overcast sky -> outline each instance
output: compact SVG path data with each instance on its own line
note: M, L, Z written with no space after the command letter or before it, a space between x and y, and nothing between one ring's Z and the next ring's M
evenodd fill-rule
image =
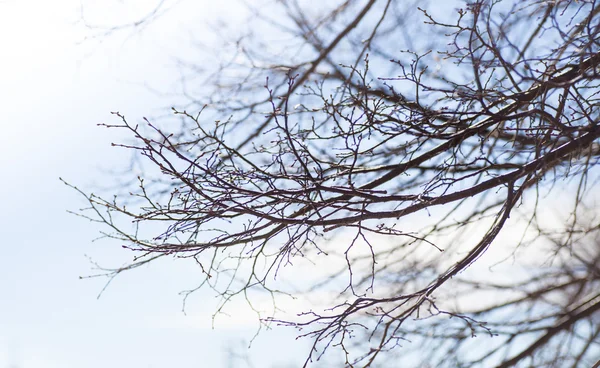
M105 278L79 278L96 274L92 260L104 266L121 266L133 256L113 241L95 240L101 227L66 212L86 206L81 196L60 181L60 177L88 192L117 185L112 171L128 167L130 157L127 152L111 146L111 142L123 142L126 137L116 130L97 127L98 123L118 123L110 111L120 111L131 122L168 113L179 85L175 57L193 58L200 50L190 46L190 37L208 42L218 36L208 27L201 27L225 16L233 25L235 17L243 17L243 9L231 1L191 0L166 0L166 9L173 8L141 29L126 28L109 34L87 28L81 20L92 26L113 26L135 21L151 10L160 0L0 0L0 217L0 368L27 368L248 367L242 362L247 355L255 368L296 367L307 356L310 340L295 340L296 331L284 327L260 332L249 351L246 346L257 330L257 318L244 303L229 305L229 315L217 318L213 329L211 317L217 302L212 294L201 291L190 297L184 314L180 292L197 286L203 276L192 262L167 260L119 275L98 298L107 282ZM491 265L479 262L472 270L489 272ZM495 247L485 255L495 265L497 257ZM300 278L317 277L317 266ZM519 240L520 233L514 232L502 236ZM287 301L282 299L277 306L287 309ZM240 355L242 359L230 360L232 354Z
M0 43L2 50L0 61L0 209L1 251L0 268L0 368L163 367L245 367L241 362L228 360L228 350L240 355L249 354L254 367L274 367L295 366L308 352L306 343L294 341L295 331L280 328L260 334L249 353L245 347L256 331L256 317L245 308L232 309L232 318L221 317L210 327L215 298L201 291L193 296L184 316L180 291L195 287L201 276L193 265L183 262L167 261L120 276L97 298L107 280L98 278L80 280L79 276L94 275L93 265L88 258L108 266L118 266L131 258L112 241L91 241L98 236L99 227L66 212L84 206L82 198L59 181L59 177L87 190L115 184L108 170L126 166L129 155L109 145L121 138L117 131L96 127L98 123L115 122L110 111L119 111L134 120L164 112L171 101L149 90L169 91L175 87L174 51L180 52L193 24L225 14L223 8L210 8L207 1L184 1L141 32L126 31L90 39L91 32L80 22L82 4L84 17L91 25L115 25L142 15L156 2L146 1L5 0L0 2Z

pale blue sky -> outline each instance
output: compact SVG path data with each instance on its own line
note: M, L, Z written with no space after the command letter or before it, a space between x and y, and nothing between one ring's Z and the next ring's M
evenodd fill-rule
M97 24L131 20L147 1L109 1L93 6L92 1L7 0L0 2L0 44L3 50L0 59L0 137L0 229L2 234L0 264L0 368L193 367L246 367L239 362L231 363L226 358L228 347L242 355L247 354L244 342L253 337L257 319L245 308L232 306L233 317L219 319L213 331L209 322L215 301L208 293L198 293L190 300L187 317L181 312L182 298L178 292L195 286L199 279L198 270L187 262L167 261L123 275L115 280L100 299L96 298L106 279L78 279L94 273L86 255L106 266L119 266L131 257L110 241L92 242L100 230L97 226L67 213L84 205L81 198L59 181L59 176L85 189L111 185L112 180L105 170L126 165L129 157L109 144L120 139L119 132L96 127L98 123L111 121L110 111L119 111L133 119L158 113L171 102L149 92L144 83L164 92L176 86L172 52L181 46L176 43L186 39L192 21L216 17L224 10L207 7L204 2L185 1L142 33L125 32L80 43L89 32L77 22L80 4L84 5L89 21ZM283 367L291 362L294 367L307 352L307 345L295 340L295 332L286 328L260 334L249 353L255 367ZM125 3L134 5L127 10Z
M82 3L87 21L96 25L114 25L134 20L158 2L146 0L0 0L0 180L0 368L30 368L247 367L239 361L228 362L227 351L233 350L240 355L249 355L255 368L296 367L307 356L310 340L296 340L295 330L280 328L261 332L249 352L245 347L256 331L257 320L246 305L234 303L228 311L231 316L217 319L215 329L210 326L216 300L209 292L198 292L188 301L187 316L182 313L182 297L179 292L196 286L202 276L192 262L167 260L120 275L97 300L107 279L78 279L95 273L87 256L105 266L120 266L133 256L111 241L91 241L98 236L99 227L65 212L86 206L82 198L59 181L60 177L88 191L116 184L106 170L127 166L129 154L109 145L124 138L118 131L97 127L98 123L116 122L110 111L119 111L135 122L143 117L168 113L171 97L154 94L150 90L169 92L177 89L179 76L173 58L198 54L189 44L189 35L209 41L216 34L197 32L197 26L225 15L230 19L241 14L241 8L224 1L218 6L209 7L210 0L171 0L166 3L179 5L139 33L128 30L90 39L91 32L78 22ZM308 273L298 270L299 259L292 272L301 279L318 278L318 265ZM307 304L294 306L282 299L277 306L291 310L308 310ZM494 248L486 254L488 260L504 259L503 250ZM489 264L479 262L472 271L489 272ZM504 233L505 238L520 237L520 233Z

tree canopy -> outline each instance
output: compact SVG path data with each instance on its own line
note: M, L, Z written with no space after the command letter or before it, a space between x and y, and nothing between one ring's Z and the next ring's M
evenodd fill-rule
M182 92L188 103L174 108L172 117L134 123L119 112L107 127L128 130L132 141L114 144L132 151L141 173L114 197L100 197L78 189L91 205L80 214L104 225L103 234L135 252L135 260L125 267L106 270L111 276L163 257L185 258L199 265L204 278L200 286L216 290L224 305L236 298L246 299L251 309L256 298L272 296L275 308L260 317L264 326L288 325L313 342L304 366L335 357L338 366L501 367L589 367L600 358L600 215L598 204L599 115L600 9L595 1L434 1L350 0L318 3L284 0L249 9L253 22L215 55L219 63L183 62ZM276 302L292 295L316 301L313 307L294 317L281 318Z

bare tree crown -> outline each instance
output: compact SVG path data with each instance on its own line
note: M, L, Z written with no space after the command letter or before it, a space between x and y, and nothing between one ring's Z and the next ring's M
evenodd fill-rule
M128 129L134 142L122 144L159 171L140 176L130 195L107 199L83 193L91 206L81 214L110 228L106 234L138 253L133 264L107 272L113 275L166 256L194 259L203 270L203 286L217 290L224 303L262 289L277 299L286 292L274 278L292 270L297 259L330 263L321 281L307 287L304 295L328 295L327 309L306 311L295 318L282 320L274 310L261 323L292 325L314 342L304 365L328 358L327 351L341 350L346 366L498 367L589 367L600 358L600 261L598 209L599 107L599 4L595 1L481 1L469 2L343 1L312 8L310 2L286 0L270 4L272 12L255 11L256 33L246 35L221 57L223 64L215 73L201 73L183 83L190 104L173 110L176 118L132 124L119 112L110 127ZM138 232L118 221L129 218L141 229L161 229L160 233ZM484 261L499 268L474 272L473 266ZM483 260L493 249L504 256Z

